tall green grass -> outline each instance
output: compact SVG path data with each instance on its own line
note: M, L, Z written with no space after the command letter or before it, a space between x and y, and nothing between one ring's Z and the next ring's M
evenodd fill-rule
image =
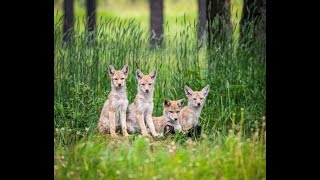
M231 35L225 36L223 40L214 41L210 49L205 45L200 46L196 39L196 23L190 24L183 24L186 22L179 22L184 28L178 33L165 35L165 45L162 49L150 50L149 43L149 32L138 25L133 19L126 21L111 19L98 25L97 31L89 36L94 36L93 40L89 38L88 31L77 31L81 20L76 23L74 34L69 43L65 44L61 42L61 25L59 21L55 26L54 62L55 122L55 127L69 127L73 129L82 129L86 127L95 127L101 109L110 89L110 81L106 71L109 64L114 65L118 70L128 63L130 73L127 82L128 100L132 102L136 94L137 86L135 72L138 68L147 74L153 69L158 70L154 99L155 106L153 115L161 115L163 98L177 99L186 97L183 88L186 84L194 90L201 90L206 84L210 84L210 91L200 119L201 123L208 132L215 131L227 131L232 114L243 108L246 115L244 122L245 131L252 127L253 122L265 114L265 52L265 40L256 38L251 40L248 44L235 44ZM170 28L167 24L164 28Z
M265 179L265 122L261 117L265 115L266 107L266 93L265 89L266 67L265 47L266 43L264 36L253 36L252 27L247 26L247 42L238 42L231 33L211 40L212 47L197 42L197 23L183 18L176 21L175 27L179 27L178 31L171 31L172 23L165 23L165 34L163 47L151 50L149 44L149 31L133 19L123 20L119 18L100 19L96 32L90 33L79 29L85 26L85 19L77 19L70 42L62 43L62 20L55 21L54 30L54 79L55 167L55 179L200 179ZM162 114L162 104L164 98L175 99L186 98L183 88L186 84L194 90L201 90L205 85L210 84L210 91L199 120L203 127L204 136L200 142L188 140L182 135L178 135L162 140L147 140L142 137L131 136L128 140L122 139L112 140L104 135L99 134L95 130L102 107L111 88L110 80L107 74L107 68L110 63L117 69L122 68L125 64L129 64L129 77L127 81L127 91L129 102L132 102L137 92L137 83L134 72L139 68L145 74L154 69L158 70L154 99L154 117Z

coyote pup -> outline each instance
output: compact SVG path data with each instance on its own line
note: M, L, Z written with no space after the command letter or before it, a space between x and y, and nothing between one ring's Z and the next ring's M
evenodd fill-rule
M108 96L108 98L103 107L98 124L98 128L101 133L110 133L112 137L117 137L116 131L120 129L121 124L122 133L124 136L128 136L126 124L126 112L128 105L128 101L126 91L126 81L129 72L128 65L125 65L122 70L116 71L111 64L108 69L108 73L110 77L111 81L111 85L112 89ZM120 117L120 124L119 122L119 115Z
M188 97L188 105L181 110L180 117L180 125L182 126L182 130L185 131L187 131L192 128L196 126L197 126L199 117L204 104L209 91L209 85L208 85L205 87L200 91L195 91L195 92L190 88L187 86L184 88L186 96Z
M148 132L147 131L146 124L147 124L151 133L154 137L158 136L158 134L155 130L155 128L152 119L152 114L154 105L153 102L154 86L156 78L156 70L154 70L148 75L144 75L138 68L136 71L136 77L138 81L138 91L135 99L134 102L129 105L127 112L127 119L128 131L130 134L138 132L145 136L149 136Z
M155 127L156 132L160 134L161 133L163 132L166 125L168 125L172 127L174 127L174 131L176 131L180 132L182 129L180 124L179 123L179 119L182 103L183 105L184 99L182 99L175 101L171 101L166 98L167 99L164 99L163 107L164 105L163 115L160 117L152 117L153 122Z

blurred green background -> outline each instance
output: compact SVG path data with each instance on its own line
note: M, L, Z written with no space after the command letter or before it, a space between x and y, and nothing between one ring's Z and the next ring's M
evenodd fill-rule
M149 20L150 15L149 0L97 0L97 25L100 21L105 19L118 18L122 20L130 19L134 18L135 22L139 22L143 28L148 28L149 30L150 18ZM186 24L191 23L195 23L198 17L198 0L164 0L164 19L165 25L167 22L171 29L164 29L165 34L175 34L180 31L181 31L182 27L181 22L185 20ZM243 0L231 0L231 20L235 28L234 33L235 36L238 36L239 29L237 24L239 23L241 15L243 3ZM86 19L86 0L74 0L74 9L75 19ZM54 0L54 10L55 14L54 18L55 24L63 14L63 0ZM79 30L84 30L83 25Z

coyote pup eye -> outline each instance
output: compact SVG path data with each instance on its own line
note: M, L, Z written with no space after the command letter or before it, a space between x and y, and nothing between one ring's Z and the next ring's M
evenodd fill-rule
M176 113L179 113L181 111L176 111Z
M196 100L196 98L193 98L193 100Z
M142 85L144 86L146 84L143 83Z
M203 98L200 98L201 101Z
M151 83L148 84L151 85Z
M118 78L113 79L116 80L118 80Z
M171 113L173 113L173 111L168 111Z
M124 80L124 78L121 78L121 80Z

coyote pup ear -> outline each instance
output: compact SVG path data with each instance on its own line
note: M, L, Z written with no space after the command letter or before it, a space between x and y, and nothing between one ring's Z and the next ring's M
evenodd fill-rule
M108 73L111 78L115 73L115 67L114 69L113 65L109 65L108 69Z
M185 100L186 99L181 99L179 100L178 101L178 105L180 108L183 104Z
M128 65L125 65L122 70L123 74L124 73L127 77L129 72Z
M150 78L153 79L155 79L157 74L155 68L150 74Z
M166 97L164 100L164 106L165 106L169 107L171 104L170 99L169 101Z
M136 71L136 77L138 80L143 78L144 74L138 69Z
M205 86L201 91L201 93L205 96L207 96L209 91L209 85Z
M192 96L194 92L193 91L192 89L187 86L185 86L184 91L185 89L185 94L188 96Z

